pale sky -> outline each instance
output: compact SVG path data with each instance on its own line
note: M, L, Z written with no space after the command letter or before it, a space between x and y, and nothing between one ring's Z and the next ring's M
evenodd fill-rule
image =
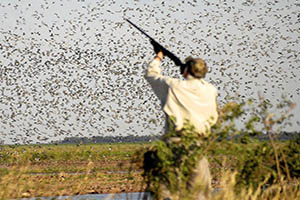
M1 0L0 6L0 134L4 143L24 143L47 142L74 136L121 135L155 135L162 132L164 122L158 101L143 77L144 72L154 55L148 40L123 19L128 18L179 57L182 61L188 56L201 57L207 61L210 72L206 79L217 86L219 93L218 102L222 105L233 97L246 101L250 97L258 100L258 91L274 105L280 103L282 94L297 104L293 112L292 126L283 130L299 132L300 106L300 58L299 54L300 42L300 0L269 1L261 0L233 1L126 1L62 0L58 1L12 0ZM162 62L163 74L179 78L179 70L170 60L166 59Z

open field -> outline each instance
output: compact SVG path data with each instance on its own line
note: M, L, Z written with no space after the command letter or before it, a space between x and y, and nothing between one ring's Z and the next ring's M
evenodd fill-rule
M134 152L141 148L145 147L149 144L105 144L99 145L41 145L19 146L0 146L0 175L1 179L0 190L0 198L11 198L35 196L52 196L97 193L113 193L143 191L142 184L141 170L131 164L130 160Z
M136 192L144 191L145 187L142 176L141 162L132 163L132 159L137 151L142 152L146 150L152 143L117 143L115 144L69 145L46 145L12 146L0 146L0 199L9 198L70 195L81 194ZM250 152L259 147L259 143L244 144L222 143L215 142L209 152L209 157L213 179L213 188L223 187L221 179L226 170L233 171L239 161L238 153L242 156L242 151L246 150ZM299 173L296 177L292 177L293 184L299 185ZM229 150L229 146L235 148L236 153L234 156ZM281 143L277 145L285 146L287 143Z

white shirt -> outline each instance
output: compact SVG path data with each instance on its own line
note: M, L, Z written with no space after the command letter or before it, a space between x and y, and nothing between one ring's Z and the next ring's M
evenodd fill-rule
M154 59L149 65L145 75L145 79L149 82L153 89L156 95L160 100L163 111L169 116L175 117L176 121L176 130L181 130L185 122L187 121L195 127L196 131L202 134L207 135L209 132L211 125L215 124L218 117L216 101L217 94L217 90L214 86L203 79L199 79L192 77L194 76L189 75L186 80L181 80L161 75L160 60Z

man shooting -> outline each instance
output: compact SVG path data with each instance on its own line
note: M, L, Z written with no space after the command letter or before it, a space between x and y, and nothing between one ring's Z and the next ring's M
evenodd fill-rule
M155 43L151 42L154 48L156 55L149 65L146 71L145 78L149 83L160 101L161 106L167 117L165 128L166 133L168 132L169 122L168 118L171 117L175 118L175 130L178 131L182 130L185 122L188 122L194 126L196 132L201 135L206 136L210 133L210 126L216 123L218 117L216 100L217 94L217 89L211 84L204 80L207 70L206 62L200 58L195 58L189 57L185 60L186 66L183 70L183 76L186 80L175 79L161 74L160 64L164 56L163 52ZM204 189L197 194L197 200L209 199L211 186L211 177L207 159L203 157L199 159L196 167L193 171L194 180L191 181L191 184L195 184L195 181L200 182L203 188ZM166 186L163 186L162 193L163 199L170 199L171 195Z
M184 80L177 79L161 75L160 63L163 59L163 52L158 49L154 46L154 48L156 55L150 64L147 71L146 70L145 78L149 83L160 101L162 109L167 114L167 118L173 116L175 119L175 126L178 131L182 129L185 121L189 121L194 126L196 131L200 134L205 135L209 134L210 126L216 123L218 117L216 100L217 94L217 89L211 84L204 80L207 70L206 62L200 58L196 58L188 57L186 60L186 66L183 72ZM168 130L168 120L166 120L166 133Z
M165 113L167 118L165 125L165 133L169 133L169 126L168 122L172 122L175 127L176 135L183 136L181 132L184 128L185 123L190 123L198 135L205 138L210 132L210 127L216 123L218 117L216 100L217 94L217 89L211 84L204 80L207 70L206 62L200 58L196 58L188 57L183 64L180 59L171 52L158 43L154 39L129 20L125 20L138 30L149 39L154 48L156 55L149 65L146 71L145 78L149 83L161 103L161 107ZM187 184L191 190L197 190L193 199L202 200L209 198L211 186L211 177L207 160L205 156L196 157L196 161L195 169L191 170L191 175ZM162 160L158 158L156 150L150 150L144 154L144 175L152 177L159 175L160 166L156 165ZM160 64L164 56L169 57L176 65L180 67L180 72L186 80L177 79L161 75ZM164 177L159 177L159 192L158 199L171 199L171 197L177 199L180 197L173 196L167 186L171 184L163 181ZM173 139L166 136L162 140L168 144ZM172 117L173 121L168 119Z

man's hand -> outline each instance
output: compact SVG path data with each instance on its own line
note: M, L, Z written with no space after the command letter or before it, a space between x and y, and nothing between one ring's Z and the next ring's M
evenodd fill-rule
M163 58L163 52L161 51L159 51L155 57L155 58L159 58L161 61Z
M155 53L158 54L158 52L162 51L161 47L155 42L151 40L150 42L152 45Z
M154 49L154 51L156 54L155 58L159 59L160 60L164 59L163 58L163 52L159 45L158 45L153 41L151 41L151 43Z

